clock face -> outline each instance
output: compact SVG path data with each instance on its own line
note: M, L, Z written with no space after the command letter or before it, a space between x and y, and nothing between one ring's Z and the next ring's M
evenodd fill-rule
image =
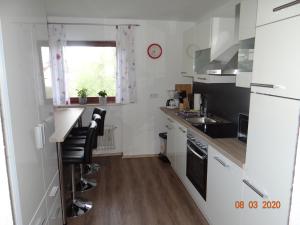
M148 48L147 52L150 58L151 57L152 59L156 59L159 58L162 54L162 49L160 45L158 44L151 44Z

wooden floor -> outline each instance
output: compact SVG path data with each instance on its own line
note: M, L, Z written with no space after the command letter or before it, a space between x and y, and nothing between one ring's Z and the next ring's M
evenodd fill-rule
M98 158L94 161L98 162L102 165L100 173L96 177L98 184L97 188L91 191L81 195L81 196L92 200L94 204L93 210L83 217L83 218L68 220L68 225L73 225L77 224L86 225L208 225L201 213L169 165L163 163L157 158L146 158L124 159L118 156Z

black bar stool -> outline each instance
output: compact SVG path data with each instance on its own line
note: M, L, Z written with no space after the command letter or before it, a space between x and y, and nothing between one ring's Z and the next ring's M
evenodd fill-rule
M106 110L101 108L95 108L94 111L95 113L99 113L99 114L101 118L98 131L98 136L104 136L105 124ZM87 170L86 174L90 174L96 172L100 169L100 165L96 163L91 163L93 164L87 164L86 166L86 170Z
M83 174L84 174L83 168L83 164L80 164L80 181L77 186L76 190L82 192L90 190L95 187L97 186L97 182L95 180L89 179L84 178ZM64 149L68 149L71 147L84 147L86 142L86 137L88 137L81 134L80 136L75 136L75 135L70 138L68 137L62 145ZM92 155L92 149L97 147L97 135L99 128L98 124L100 124L100 117L98 114L94 114L94 122L96 122L97 126L95 130L95 134L93 138L93 141L91 149L91 157ZM92 156L89 162L90 164L92 161Z
M100 123L97 134L99 136L103 136L104 134L106 110L102 108L96 108L93 110L92 119L94 119L94 115L96 114L100 115L101 118ZM93 164L86 164L85 167L86 175L88 175L99 172L100 166L100 165L96 163L91 163ZM71 136L70 137L74 139L77 135L77 138L86 133L87 127L75 127L77 128L73 128L71 132ZM95 148L97 147L96 145ZM82 140L81 142L83 142Z
M89 127L87 135L85 140L85 144L84 147L79 147L63 146L62 151L62 159L64 164L68 164L71 165L72 190L72 203L68 213L69 218L70 217L75 217L83 215L91 209L93 205L91 201L87 201L82 199L78 199L75 195L75 173L74 169L75 165L79 164L81 165L85 163L89 163L91 162L92 154L92 148L94 137L96 134L97 123L94 121L92 121Z

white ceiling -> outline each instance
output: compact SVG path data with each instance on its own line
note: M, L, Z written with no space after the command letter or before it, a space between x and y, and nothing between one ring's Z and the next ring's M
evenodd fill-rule
M46 7L49 16L77 17L104 18L124 18L129 19L164 20L191 21L196 21L208 12L231 1L229 0L46 0Z

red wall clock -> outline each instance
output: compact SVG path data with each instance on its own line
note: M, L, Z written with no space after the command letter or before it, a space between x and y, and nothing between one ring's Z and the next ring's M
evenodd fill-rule
M149 46L147 50L148 56L153 59L158 59L162 54L162 47L158 44L154 43L150 45Z

